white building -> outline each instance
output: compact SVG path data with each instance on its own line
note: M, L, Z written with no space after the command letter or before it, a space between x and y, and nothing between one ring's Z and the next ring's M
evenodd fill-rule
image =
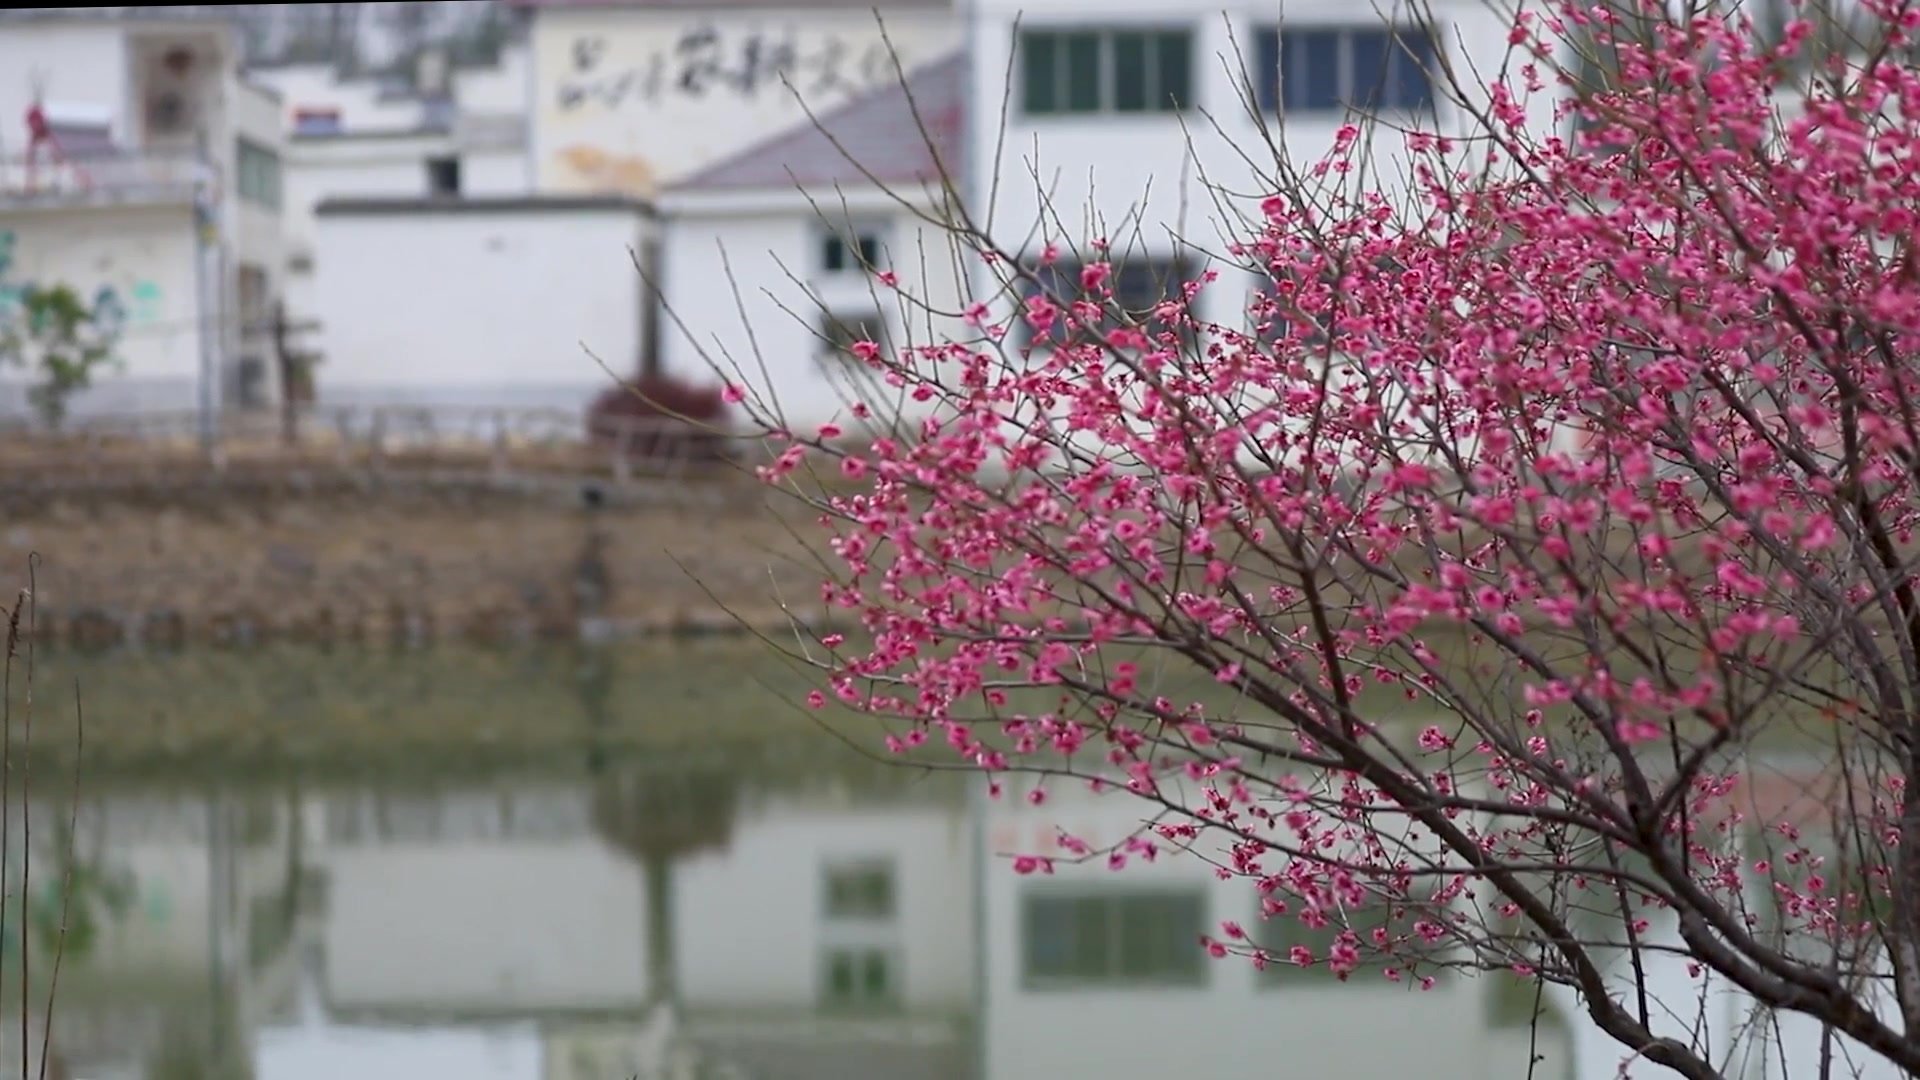
M121 374L106 375L72 403L76 412L233 407L272 400L276 381L262 328L279 292L284 261L280 223L282 134L278 99L241 76L234 29L215 17L169 17L162 9L103 19L84 10L0 12L0 236L12 244L7 286L66 284L123 323ZM3 372L7 414L21 410L19 374ZM37 102L49 137L35 145L27 117Z
M532 12L534 155L540 189L567 192L622 192L643 197L807 120L860 94L899 84L899 66L909 70L956 51L960 42L952 0L610 0L513 0Z
M633 260L648 257L655 244L654 211L648 204L620 196L466 196L326 199L315 208L315 310L323 324L324 361L316 381L321 405L441 407L488 410L522 407L579 410L617 378L632 373L652 331L653 308Z
M157 1052L192 1053L205 1076L253 1057L253 1028L291 1000L293 917L298 898L284 807L269 798L206 791L121 788L109 795L86 795L77 808L60 795L36 800L33 810L32 892L41 904L62 906L69 929L59 971L51 1041L69 1076L130 1078L147 1074ZM35 1003L48 1000L51 950L36 944L32 974ZM22 840L17 802L11 831L11 881L19 881ZM18 1026L0 1033L0 1052L18 1061ZM43 822L62 822L71 812L77 821L68 847L60 829L42 831ZM16 937L0 953L18 979ZM30 1041L37 1055L40 1042L37 1015ZM17 929L15 909L8 910L8 925Z
M443 51L423 52L411 77L343 76L333 64L304 64L257 68L252 75L279 92L287 138L286 182L289 306L303 317L319 313L315 208L326 199L369 197L445 198L527 194L533 185L527 117L529 65L525 44L508 44L491 65L454 65Z
M1507 49L1507 23L1478 0L1439 0L1438 24L1417 35L1412 7L1393 17L1324 0L1278 8L1265 0L1115 0L1092 12L1082 0L968 0L919 17L928 41L954 40L955 51L931 58L903 54L909 73L835 107L810 109L762 140L691 172L662 156L683 143L628 148L634 174L681 173L660 198L667 231L664 269L670 320L662 341L667 371L700 378L713 368L746 384L797 429L842 415L849 396L898 402L869 383L850 393L847 339L870 335L893 354L905 345L975 337L953 314L996 294L994 275L946 231L948 192L929 182L942 173L995 247L1026 261L1052 240L1068 251L1056 288L1070 285L1075 254L1097 236L1111 239L1118 297L1130 309L1150 308L1176 280L1191 279L1257 216L1257 198L1275 189L1269 139L1295 163L1309 163L1329 151L1353 101L1366 100L1393 121L1449 130L1464 125L1437 57L1462 73L1496 70ZM542 4L534 25L538 103L535 150L543 183L584 183L559 132L612 130L613 101L636 118L660 108L649 95L601 93L613 69L651 78L655 68L586 5ZM1202 295L1202 315L1239 326L1259 277L1236 272ZM861 253L899 277L897 287L879 286L862 267ZM590 139L580 162L620 157ZM1400 152L1386 125L1377 148L1384 157ZM998 293L1002 316L1020 298L1017 291Z
M848 400L872 401L886 390L846 347L865 337L890 350L948 340L966 331L954 314L965 308L966 273L938 222L949 212L964 168L964 57L955 54L914 70L904 81L868 92L695 173L669 189L660 202L667 221L662 273L667 317L661 340L666 372L700 382L723 378L751 387L757 406L799 431L845 415Z
M1245 958L1212 959L1198 946L1202 935L1222 939L1221 923L1234 920L1259 940L1277 925L1258 918L1257 892L1244 877L1220 881L1210 860L1168 853L1150 863L1138 857L1117 873L1102 859L1074 866L1053 844L1060 829L1095 846L1115 845L1142 828L1155 809L1120 786L1093 796L1080 784L1052 784L1044 806L1028 806L1024 781L984 807L983 920L984 978L983 1073L986 1077L1224 1075L1263 1061L1287 1076L1412 1076L1462 1080L1528 1076L1572 1079L1577 1075L1565 1028L1544 1024L1534 1048L1527 1025L1531 1004L1506 1010L1494 980L1449 974L1428 992L1369 973L1343 983L1324 973L1277 963L1260 972ZM1017 875L1005 855L1059 854L1054 874ZM1141 1038L1115 1037L1127 1028L1139 1028ZM1544 1059L1529 1071L1530 1048ZM1385 1016L1394 1036L1381 1038Z
M330 796L312 817L329 894L319 942L322 1013L263 1034L263 1059L338 1067L382 1041L381 1031L412 1030L417 1051L449 1055L489 1050L501 1062L522 1060L537 1029L550 1080L634 1074L660 1053L690 1047L746 1064L759 1060L841 1062L897 1054L910 1075L940 1076L914 1064L964 1055L962 1022L974 1009L973 831L956 804L910 796L882 807L818 783L790 794L741 795L705 773L695 777L643 776L586 790L566 783L475 786L402 797L368 792ZM715 793L712 800L686 794L692 785Z
M1385 160L1403 154L1395 124L1454 130L1467 126L1438 64L1417 65L1409 53L1444 54L1462 80L1493 77L1509 50L1505 9L1473 0L1358 5L1331 0L1296 0L1283 6L1270 0L1107 0L1094 11L1081 0L970 0L965 8L970 57L971 200L978 205L995 193L989 232L998 248L1029 259L1050 239L1072 254L1102 235L1112 241L1116 295L1130 309L1149 307L1171 280L1192 279L1207 268L1207 256L1246 234L1260 197L1275 191L1272 145L1303 167L1327 154L1354 101L1365 102L1394 123L1380 125L1374 148ZM1203 318L1243 326L1246 299L1257 284L1249 273L1243 290L1225 277L1200 300ZM1552 101L1545 96L1530 105L1540 123L1550 123ZM1438 22L1421 35L1416 16L1430 11Z

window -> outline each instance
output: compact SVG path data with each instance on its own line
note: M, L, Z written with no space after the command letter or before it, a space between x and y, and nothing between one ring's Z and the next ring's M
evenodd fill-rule
M1327 305L1315 311L1303 310L1308 292L1297 279L1283 289L1270 271L1257 272L1248 307L1249 335L1263 346L1270 348L1288 348L1296 325L1307 329L1301 346L1316 353L1324 349L1332 337L1330 329L1336 321L1337 299L1340 294L1332 270L1322 273L1320 280L1333 290Z
M1414 926L1423 919L1423 909L1400 904L1390 905L1383 902L1345 911L1344 920L1335 916L1323 927L1309 927L1295 914L1278 915L1248 929L1255 942L1272 957L1262 974L1265 982L1278 987L1308 979L1318 988L1322 982L1337 981L1326 963L1330 950L1345 928L1351 928L1359 940L1360 968L1375 975L1386 966L1404 967L1422 956L1444 950L1444 943L1428 944L1418 939ZM1311 952L1315 963L1305 968L1288 959L1293 947L1302 945ZM1371 936L1377 928L1386 931L1392 944L1385 954ZM1438 974L1438 970L1422 970L1422 974Z
M1145 326L1151 334L1166 328L1152 324L1154 310L1169 297L1177 296L1184 282L1189 281L1190 269L1185 259L1123 258L1116 262L1108 284L1112 296L1104 298L1103 328L1110 329L1129 324ZM1064 303L1082 297L1080 264L1063 262L1035 268L1034 273L1047 294ZM1062 332L1057 328L1051 336L1059 341ZM1072 333L1082 333L1075 322ZM1022 319L1019 324L1024 334L1026 324Z
M1281 108L1289 114L1348 110L1425 110L1433 105L1431 74L1438 44L1427 30L1412 28L1310 27L1269 31L1259 37L1258 71L1272 74L1257 87L1261 106L1270 110Z
M1023 979L1030 986L1054 984L1125 983L1145 985L1197 985L1204 981L1206 961L1198 941L1205 928L1204 894L1197 890L1185 891L1073 894L1034 893L1025 898L1022 929Z
M869 309L864 311L848 312L827 312L822 315L817 332L824 341L827 351L842 354L848 353L854 343L864 340L878 341L883 331L884 322L879 312Z
M294 117L294 134L299 135L327 135L338 134L341 130L341 114L339 108L324 108L302 107L295 110Z
M433 158L427 161L428 184L429 194L437 196L454 196L460 194L461 180L460 162L457 158Z
M1020 45L1023 108L1028 115L1170 112L1184 108L1191 101L1192 33L1186 30L1030 30L1021 32Z
M893 951L888 948L830 948L822 955L820 997L823 1005L845 1008L882 1008L898 1004L898 991Z
M236 159L236 187L238 195L244 200L269 209L279 209L281 202L281 163L276 153L249 140L243 138L238 141Z
M825 875L824 911L827 918L837 920L886 920L894 917L894 870L889 862L877 862L826 868Z
M858 227L846 231L830 230L823 234L821 242L821 269L827 273L845 273L879 266L881 257L880 230L876 227Z

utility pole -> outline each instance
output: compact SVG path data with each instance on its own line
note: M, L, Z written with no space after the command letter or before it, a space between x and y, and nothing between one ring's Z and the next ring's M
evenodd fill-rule
M216 210L208 196L209 180L203 176L198 184L193 209L194 243L200 362L198 397L200 437L203 450L211 456L216 452L218 440L219 381L223 351L219 339L223 335L220 268L208 265L217 258L218 227ZM202 145L202 167L210 171Z
M304 398L312 391L312 370L321 358L319 353L308 351L294 351L291 340L292 335L314 332L321 327L315 319L294 323L289 321L284 300L276 300L272 319L271 332L278 372L282 410L282 435L284 444L289 447L297 445L299 410Z

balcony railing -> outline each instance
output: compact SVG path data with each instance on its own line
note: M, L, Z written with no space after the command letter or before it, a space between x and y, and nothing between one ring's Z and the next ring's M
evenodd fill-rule
M0 205L147 202L184 202L192 200L198 187L213 180L213 171L206 162L190 154L157 154L127 151L114 153L73 156L57 160L44 153L32 158L17 156L0 158Z

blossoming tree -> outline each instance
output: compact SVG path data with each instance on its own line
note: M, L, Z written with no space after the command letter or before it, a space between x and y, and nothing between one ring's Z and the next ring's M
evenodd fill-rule
M739 384L729 390L784 448L762 474L817 505L836 560L822 597L859 629L809 636L796 651L825 674L812 703L876 717L892 752L985 771L1112 790L1143 804L1143 827L1115 847L1064 834L1048 850L1013 853L1017 873L1148 856L1206 858L1259 894L1261 921L1219 926L1195 945L1223 957L1424 986L1449 967L1565 988L1625 1053L1691 1077L1725 1076L1726 1063L1679 1002L1650 1000L1647 964L1677 954L1696 980L1818 1029L1822 1069L1843 1058L1920 1076L1920 672L1920 598L1911 537L1920 508L1920 85L1913 0L1867 0L1838 48L1813 14L1790 10L1771 36L1743 12L1618 3L1542 8L1513 22L1514 65L1455 104L1476 120L1470 138L1404 132L1396 189L1362 152L1380 141L1347 127L1325 161L1281 174L1227 255L1265 279L1242 326L1205 322L1194 305L1213 271L1146 310L1125 310L1100 238L1060 237L1035 258L996 251L964 215L951 227L991 284L965 316L977 335L913 348L853 347L882 391L821 431L786 431L775 406ZM1571 136L1528 127L1526 100L1560 93ZM1091 247L1068 289L1042 288L1063 244ZM1331 932L1325 949L1269 947L1287 920ZM1171 671L1200 672L1210 691L1169 690Z

